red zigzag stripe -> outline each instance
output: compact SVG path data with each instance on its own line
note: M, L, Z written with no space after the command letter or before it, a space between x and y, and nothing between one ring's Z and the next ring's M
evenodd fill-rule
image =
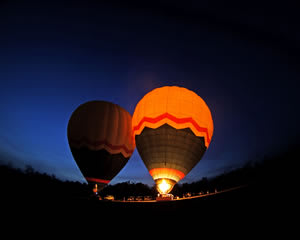
M93 142L89 140L86 138L82 138L79 140L71 140L70 143L72 144L79 145L83 143L87 143L85 144L90 145L96 147L103 144L109 147L110 149L115 150L119 150L124 149L124 151L128 154L132 154L133 152L133 150L129 150L125 145L113 145L109 143L106 141L95 141Z
M102 183L107 184L111 181L109 180L100 179L94 178L86 177L86 180L90 182Z
M190 117L188 118L177 118L172 115L168 113L164 113L164 114L157 116L159 117L152 118L148 117L144 117L139 123L137 126L133 127L133 131L134 135L137 130L139 130L144 122L155 123L156 123L166 118L167 118L174 122L178 124L189 123L190 123L200 132L204 132L206 135L207 140L208 144L209 144L211 140L208 133L208 129L199 126L195 120Z

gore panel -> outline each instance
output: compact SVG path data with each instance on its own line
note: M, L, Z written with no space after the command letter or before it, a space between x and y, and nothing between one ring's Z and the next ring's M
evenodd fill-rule
M145 127L141 134L135 136L136 144L138 151L146 166L150 170L156 168L170 168L178 170L182 172L186 175L200 160L206 150L204 139L204 137L197 137L189 128L181 129L176 129L166 124L156 129Z
M125 165L129 158L125 158L121 153L117 154L111 154L103 149L96 151L91 150L87 148L81 148L79 149L75 148L71 148L72 153L84 177L89 178L93 178L105 180L110 180L114 178Z

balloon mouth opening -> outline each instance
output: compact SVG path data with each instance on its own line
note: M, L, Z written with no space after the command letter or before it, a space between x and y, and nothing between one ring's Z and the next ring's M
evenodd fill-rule
M156 187L159 193L162 194L168 194L173 188L176 183L176 181L166 178L161 178L156 180L155 179L156 185Z
M97 195L104 189L107 184L103 183L88 182L88 184L90 187L91 189L92 187L92 192Z

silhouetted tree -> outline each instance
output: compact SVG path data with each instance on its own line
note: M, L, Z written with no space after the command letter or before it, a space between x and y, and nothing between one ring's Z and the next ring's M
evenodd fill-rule
M290 191L295 183L297 164L299 145L294 145L286 149L273 155L266 156L259 161L247 162L243 167L226 172L212 178L205 177L198 181L192 183L176 184L172 191L173 195L182 197L186 193L197 194L200 192L213 191L216 189L221 190L239 186L247 186L247 197L256 195L265 196L274 196L279 197L280 193ZM57 179L54 175L50 176L45 173L42 174L36 171L30 166L26 166L24 171L7 166L2 165L0 168L0 178L1 200L6 199L38 200L42 201L49 200L59 200L66 199L70 200L79 199L89 199L91 195L91 190L87 184L77 182L63 181ZM114 195L116 199L120 199L127 198L131 196L151 196L155 197L157 193L155 186L151 187L142 183L126 182L110 185L102 190L101 195Z

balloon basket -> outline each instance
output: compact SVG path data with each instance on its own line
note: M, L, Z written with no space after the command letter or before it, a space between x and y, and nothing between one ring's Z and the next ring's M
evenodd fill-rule
M171 194L158 194L156 198L156 201L159 201L157 202L162 201L172 201L174 198L175 197Z

